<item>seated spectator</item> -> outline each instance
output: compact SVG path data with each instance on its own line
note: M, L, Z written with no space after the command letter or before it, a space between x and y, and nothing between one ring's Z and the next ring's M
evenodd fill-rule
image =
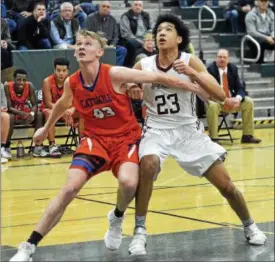
M6 82L4 86L6 95L7 101L8 112L10 116L10 129L6 145L7 149L10 147L10 143L14 128L14 124L33 124L36 130L43 126L43 116L42 112L38 111L34 88L31 82L28 82L27 77L27 72L22 69L17 69L14 73L14 81L10 82ZM48 156L48 154L41 145L35 145L33 156L38 157L43 157Z
M50 35L55 48L62 49L74 48L74 46L76 39L76 34L80 27L78 21L73 16L73 6L70 2L65 2L60 6L61 10L60 15L57 16L51 23Z
M115 18L110 14L111 12L111 3L108 1L104 1L100 3L99 7L99 11L89 15L86 20L86 24L85 27L90 31L96 32L100 34L102 37L106 39L106 45L108 46L112 46L116 47L116 65L122 66L124 63L125 58L127 53L127 49L124 47L117 45L119 33L117 23Z
M86 15L92 14L93 13L97 11L98 11L98 6L96 6L91 2L93 1L86 0L84 1L82 0L80 4L81 9L86 13ZM85 22L87 18L86 18L84 22L85 24Z
M208 3L208 1L204 0L178 0L179 2L179 6L182 8L190 6L197 7L204 6L202 5L207 5ZM219 5L218 1L220 0L212 0L212 6L215 7Z
M254 0L239 0L230 2L229 3L225 8L225 12L224 15L225 19L230 22L231 26L231 32L233 33L244 32L245 30L245 22L244 24L246 14L251 11L254 6Z
M219 103L211 101L206 105L206 112L208 125L209 135L213 141L218 140L218 118L221 111L233 113L234 112L241 112L242 116L242 123L243 133L241 141L243 143L258 143L262 141L253 136L254 126L254 105L253 100L249 97L245 95L245 91L243 86L239 78L237 66L229 62L229 52L224 49L220 49L217 54L216 61L211 64L207 69L210 74L214 77L224 90L227 97L223 105Z
M6 5L4 1L5 0L1 0L1 18L3 18L6 22L8 24L9 30L11 34L15 31L17 27L17 23L14 20L7 17L7 10Z
M67 1L59 0L49 0L48 3L48 7L47 9L50 20L54 20L55 18L59 16L61 10L61 6L63 2L70 3L73 5L73 15L78 21L82 29L84 26L84 24L87 17L87 15L81 8L79 0L65 0Z
M54 105L57 101L62 95L64 90L64 83L69 73L69 60L63 57L54 59L54 73L44 79L43 84L43 100L41 104L40 109L43 113L46 121L49 117L49 116L52 111ZM48 137L50 147L49 148L49 153L51 157L61 157L61 153L55 143L55 126L49 130ZM72 108L67 110L61 120L69 124L73 123L73 119L72 117L74 112L74 108Z
M265 50L275 50L274 25L274 13L268 6L269 0L259 0L257 5L247 14L245 19L246 29L247 33L253 37L257 40L261 47L261 54L258 63L263 63L264 61ZM257 49L253 43L248 42L251 48L252 52L256 57ZM274 60L274 52L273 54L273 62Z
M137 50L143 46L143 38L146 32L152 28L152 26L149 13L143 11L143 1L133 1L131 8L121 16L120 27L121 35L126 45L127 50L127 54L124 65L128 67L132 67L134 63L136 50Z
M11 39L8 25L4 19L1 19L1 71L6 69L9 68L13 67L12 55L11 51L15 48L14 47L11 42Z
M136 52L136 54L135 61L139 60L139 56L140 57L150 56L153 55L157 53L157 51L155 47L155 42L152 33L148 33L144 35L144 39L143 42L144 42L142 48L138 49Z
M19 28L18 39L18 50L39 49L51 49L51 44L49 38L49 34L50 28L48 20L46 18L46 9L44 3L37 3L34 8L32 15L27 17Z
M9 131L10 122L10 118L8 113L7 112L7 103L3 84L1 83L0 95L1 109L0 107L1 117L1 164L5 163L9 160L7 159L11 159L11 155L9 151L5 148L7 147L6 144Z

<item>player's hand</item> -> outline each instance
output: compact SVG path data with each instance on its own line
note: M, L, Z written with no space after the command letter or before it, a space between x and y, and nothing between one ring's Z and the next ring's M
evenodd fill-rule
M72 126L74 123L72 116L67 116L69 117L65 118L65 122L66 126Z
M184 61L177 59L179 60L176 60L173 64L173 69L179 74L184 74L190 77L191 79L197 72L195 70L188 65L183 62Z
M233 110L239 107L240 105L240 100L237 98L226 98L224 105L224 109L229 111L232 110Z
M137 84L134 83L130 84L126 84L128 85L127 88L127 92L130 98L136 100L142 100L143 98L143 92L142 88Z
M8 112L8 108L6 107L1 107L0 110L0 112Z
M41 127L43 128L40 128L34 133L33 140L35 144L40 145L42 144L45 139L46 139L48 135L48 131L44 128L46 127Z
M27 116L26 121L27 119L28 124L32 123L34 120L34 115L30 113L28 113Z

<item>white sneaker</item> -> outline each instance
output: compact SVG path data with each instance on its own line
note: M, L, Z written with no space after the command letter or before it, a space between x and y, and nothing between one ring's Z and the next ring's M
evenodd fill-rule
M45 157L49 156L49 153L45 150L43 146L36 146L34 147L33 156L36 157Z
M8 261L33 261L32 256L34 253L36 248L35 245L31 244L27 242L22 242L24 243L21 243L16 254Z
M5 164L4 163L8 162L8 159L1 157L1 164Z
M111 250L115 250L119 249L120 246L122 241L122 225L124 218L124 216L119 218L115 216L114 211L115 210L113 210L108 213L109 227L108 231L105 233L104 240L106 247Z
M248 240L249 244L256 245L264 245L267 239L264 233L260 230L259 229L255 223L254 223L247 227L244 227L244 230L245 238Z
M11 153L5 148L3 147L1 147L1 157L3 157L7 159L11 159L12 157Z
M51 147L50 145L49 152L50 157L55 158L60 158L62 156L61 152L60 152L58 147L56 145L52 145Z
M146 233L146 229L142 227L136 227L134 231L134 235L132 240L129 246L129 254L132 255L145 255L147 254L146 249L146 239L147 235Z

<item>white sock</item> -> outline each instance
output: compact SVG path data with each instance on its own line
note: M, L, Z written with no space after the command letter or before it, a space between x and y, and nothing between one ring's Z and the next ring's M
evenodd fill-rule
M144 216L136 216L135 219L135 227L142 227L146 229L145 222L146 217Z

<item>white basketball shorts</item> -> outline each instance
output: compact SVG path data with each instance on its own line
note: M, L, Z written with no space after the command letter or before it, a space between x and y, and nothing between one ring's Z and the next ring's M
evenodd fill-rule
M226 150L218 144L212 141L203 131L203 130L197 127L197 123L190 125L185 125L172 129L160 129L144 126L143 133L139 148L139 159L147 155L156 155L159 157L161 166L168 156L172 156L185 171L192 175L201 177L217 159L223 160L226 154Z

